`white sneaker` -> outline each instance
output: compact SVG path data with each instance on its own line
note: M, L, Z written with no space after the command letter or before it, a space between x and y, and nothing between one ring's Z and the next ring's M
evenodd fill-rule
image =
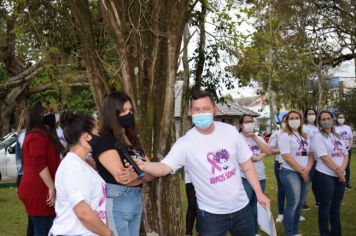
M305 217L301 216L300 217L299 221L305 221L306 220ZM299 235L300 236L300 234L296 234Z
M302 234L296 234L293 236L302 236Z
M281 214L280 213L276 219L276 223L280 223L284 221L283 220L284 216Z

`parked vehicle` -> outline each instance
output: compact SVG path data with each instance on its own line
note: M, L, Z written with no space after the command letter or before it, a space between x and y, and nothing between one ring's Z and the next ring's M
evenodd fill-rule
M0 139L0 177L3 178L13 178L17 176L17 168L16 163L15 148L17 137L17 136L16 132L12 132L1 138Z

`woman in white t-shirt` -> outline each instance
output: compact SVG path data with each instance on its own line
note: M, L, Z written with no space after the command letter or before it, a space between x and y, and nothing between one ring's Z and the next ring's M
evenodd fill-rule
M106 196L106 184L93 168L86 162L86 158L92 147L98 139L97 135L98 131L95 120L91 116L71 113L67 113L63 119L65 123L64 134L70 150L60 164L55 177L55 186L57 197L55 204L56 217L51 228L49 235L104 235L113 236L112 232L106 225L106 214L105 210Z
M343 197L345 189L344 182L345 184L345 171L348 161L348 156L346 148L343 143L341 138L335 131L332 112L327 111L322 111L318 118L320 129L320 133L315 136L312 143L315 154L318 157L313 180L313 185L315 185L318 198L320 202L319 211L319 230L321 236L328 235L342 235L340 219L340 207Z
M246 114L241 117L239 122L240 128L240 132L243 139L247 144L253 155L251 159L256 170L257 176L259 180L263 192L264 192L266 184L265 167L263 163L263 159L268 155L272 155L272 149L264 140L261 136L256 136L254 132L255 124L252 116ZM240 169L240 174L242 178L242 182L246 192L249 199L249 203L253 213L255 230L256 235L258 231L257 212L257 199L254 191L252 187L249 183L245 176L244 172Z
M312 141L313 137L319 132L319 129L317 127L317 123L316 119L317 115L317 111L313 108L309 108L305 110L304 115L304 119L306 122L306 123L303 128L305 133L307 134L311 141ZM314 163L310 172L309 184L311 183L313 176L314 171L316 164L316 159L314 156ZM312 190L315 198L316 205L319 205L319 201L317 199L315 192L315 186L312 186ZM307 200L304 204L302 209L305 210L309 210L310 208L307 203Z
M350 190L352 188L350 184L350 165L352 153L351 151L352 149L353 138L352 131L350 126L344 124L345 122L345 114L341 113L340 112L337 116L337 123L336 121L337 126L335 127L335 131L340 137L343 142L344 145L348 151L349 161L346 170L346 184L345 182L346 189Z
M284 236L293 236L299 234L299 230L298 228L301 210L306 197L309 172L313 163L313 156L310 150L310 139L303 131L302 115L297 110L292 110L287 113L286 120L286 128L284 133L278 138L278 146L281 154L284 161L280 173L280 180L286 196L286 207L284 213Z
M277 184L277 193L278 211L278 215L276 219L276 223L280 223L284 220L283 219L285 200L285 195L280 181L280 177L279 176L282 165L283 159L281 155L280 154L278 147L278 139L284 132L284 131L286 124L286 115L284 115L281 122L281 128L273 133L270 138L268 143L272 148L276 148L273 150L273 154L276 154L275 158L274 167L274 173L276 178Z

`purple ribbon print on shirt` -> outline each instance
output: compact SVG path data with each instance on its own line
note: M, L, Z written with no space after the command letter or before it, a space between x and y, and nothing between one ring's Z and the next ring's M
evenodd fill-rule
M209 152L207 155L207 159L210 164L211 164L211 171L214 175L215 173L215 169L219 171L220 173L221 169L225 169L224 170L228 169L227 161L229 160L230 156L227 150L225 149L221 149L214 154L213 152Z
M331 141L334 147L333 152L331 155L331 157L341 157L343 156L342 149L342 143L338 140L333 140Z
M207 159L211 166L211 172L213 175L209 180L210 184L216 184L224 182L236 175L236 168L231 169L231 167L229 171L229 162L230 156L229 152L225 149L221 149L215 153L211 152L210 151L207 155ZM215 174L216 169L218 173Z
M253 146L249 146L251 151L253 152L253 155L257 155L258 154L260 150L259 146L255 145L251 145Z

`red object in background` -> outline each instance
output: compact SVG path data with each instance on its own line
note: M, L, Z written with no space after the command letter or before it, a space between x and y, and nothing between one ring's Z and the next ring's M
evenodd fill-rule
M266 135L262 138L264 139L266 143L268 143L272 133L270 133Z

